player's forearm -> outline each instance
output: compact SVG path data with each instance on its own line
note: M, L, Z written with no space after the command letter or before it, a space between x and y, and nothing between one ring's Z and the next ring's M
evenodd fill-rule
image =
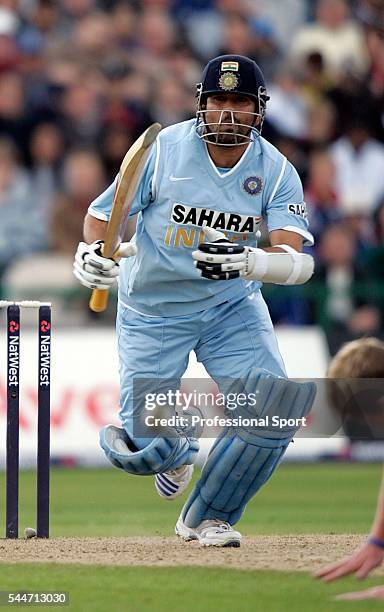
M280 231L271 233L272 241L272 246L266 249L246 247L228 242L223 232L205 226L203 230L209 242L201 243L198 249L191 254L195 262L195 266L200 270L203 277L213 280L230 280L240 276L246 279L286 285L306 283L311 277L314 270L314 260L309 254L298 252L301 250L302 238L298 235L297 239L292 239L291 232Z
M375 517L371 532L371 535L384 541L384 474L383 478L380 491Z
M253 280L259 280L272 283L288 285L306 283L311 277L314 270L314 259L309 255L301 252L303 240L300 234L284 230L275 230L270 233L271 246L261 249L255 249L254 254L250 254L249 262L250 266L249 273L244 277Z
M243 272L242 276L247 280L255 280L268 283L287 285L302 284L308 281L312 276L314 269L314 260L309 254L297 252L294 248L289 248L287 244L285 249L271 251L264 249L249 249L246 258L246 267Z
M97 240L104 240L106 232L107 226L107 222L98 219L89 214L87 214L84 221L84 229L83 227L84 240L89 244Z

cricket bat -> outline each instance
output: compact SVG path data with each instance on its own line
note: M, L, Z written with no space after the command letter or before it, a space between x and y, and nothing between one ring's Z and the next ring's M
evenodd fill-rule
M126 154L121 164L114 194L112 209L110 219L108 223L102 254L105 258L119 258L118 248L123 238L129 214L142 174L144 167L149 155L152 145L161 129L160 123L154 123L140 136L130 148ZM89 305L91 310L95 312L101 312L106 309L108 301L108 290L93 289Z

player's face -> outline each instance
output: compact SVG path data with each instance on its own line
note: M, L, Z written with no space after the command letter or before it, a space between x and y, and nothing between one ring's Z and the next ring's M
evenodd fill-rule
M220 93L208 97L206 102L205 119L209 132L213 134L212 141L218 144L235 145L248 142L248 138L241 138L249 135L252 127L258 124L259 118L255 119L256 105L254 100L250 97L244 95L229 93Z

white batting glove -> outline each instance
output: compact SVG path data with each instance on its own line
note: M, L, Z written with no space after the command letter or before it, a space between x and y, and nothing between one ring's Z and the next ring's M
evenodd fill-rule
M201 243L197 250L193 251L192 256L196 268L199 269L202 277L212 280L229 280L240 276L244 276L248 270L248 260L250 248L241 246L228 241L223 233L208 227L204 227L203 231L209 242Z
M106 258L102 256L102 247L104 243L101 239L89 244L84 242L80 242L77 249L73 266L73 272L75 276L81 284L91 289L103 289L108 290L116 284L119 273L119 264L118 260ZM118 258L134 256L137 252L135 243L127 242L129 243L121 243L118 252Z

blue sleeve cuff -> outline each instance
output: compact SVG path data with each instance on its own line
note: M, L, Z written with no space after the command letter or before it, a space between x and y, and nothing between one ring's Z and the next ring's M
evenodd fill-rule
M384 540L377 538L373 536L369 536L368 539L368 543L376 546L384 550Z

